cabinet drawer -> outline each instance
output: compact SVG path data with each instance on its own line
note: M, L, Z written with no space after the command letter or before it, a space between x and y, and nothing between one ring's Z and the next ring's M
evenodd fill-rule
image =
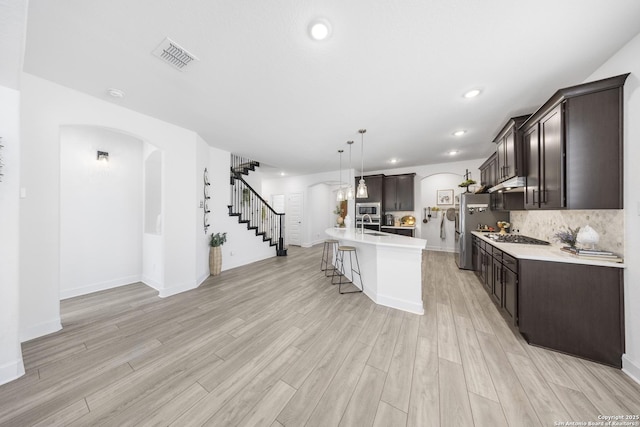
M516 273L518 272L518 260L515 258L503 252L503 256L502 263L505 268L507 268L513 272Z
M501 261L503 254L503 252L495 247L491 246L492 256L499 261Z

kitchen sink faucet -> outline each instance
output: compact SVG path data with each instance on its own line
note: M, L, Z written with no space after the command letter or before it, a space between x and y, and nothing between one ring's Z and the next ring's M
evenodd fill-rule
M369 218L369 222L372 222L372 217L368 214L364 214L362 215L361 224L361 234L364 234L364 230L365 216Z

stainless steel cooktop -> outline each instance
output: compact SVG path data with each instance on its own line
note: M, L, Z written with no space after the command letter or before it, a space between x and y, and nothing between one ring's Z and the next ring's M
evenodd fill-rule
M503 235L499 234L490 234L485 236L497 242L504 243L532 244L537 245L549 245L549 242L526 236L515 234L507 234Z

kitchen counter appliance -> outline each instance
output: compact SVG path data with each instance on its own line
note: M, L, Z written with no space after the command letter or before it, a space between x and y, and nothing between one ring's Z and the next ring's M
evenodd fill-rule
M455 259L457 266L461 269L472 269L472 237L471 232L476 230L478 224L495 224L499 221L509 221L509 212L490 211L490 194L485 194L464 193L460 195L460 203L458 211L456 212L455 231Z
M356 223L355 221L356 228L361 228L364 222L364 229L380 231L381 223L381 202L371 202L369 203L356 203Z
M496 242L501 243L513 243L522 244L545 245L550 245L549 242L531 237L521 235L513 234L507 234L503 235L499 234L490 234L486 236L486 237Z

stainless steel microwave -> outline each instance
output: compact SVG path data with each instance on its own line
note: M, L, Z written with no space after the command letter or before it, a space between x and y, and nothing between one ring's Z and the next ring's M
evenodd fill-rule
M382 214L381 209L381 202L370 202L368 203L356 203L356 219L361 219L363 215L367 214L371 216L372 219L380 219Z

